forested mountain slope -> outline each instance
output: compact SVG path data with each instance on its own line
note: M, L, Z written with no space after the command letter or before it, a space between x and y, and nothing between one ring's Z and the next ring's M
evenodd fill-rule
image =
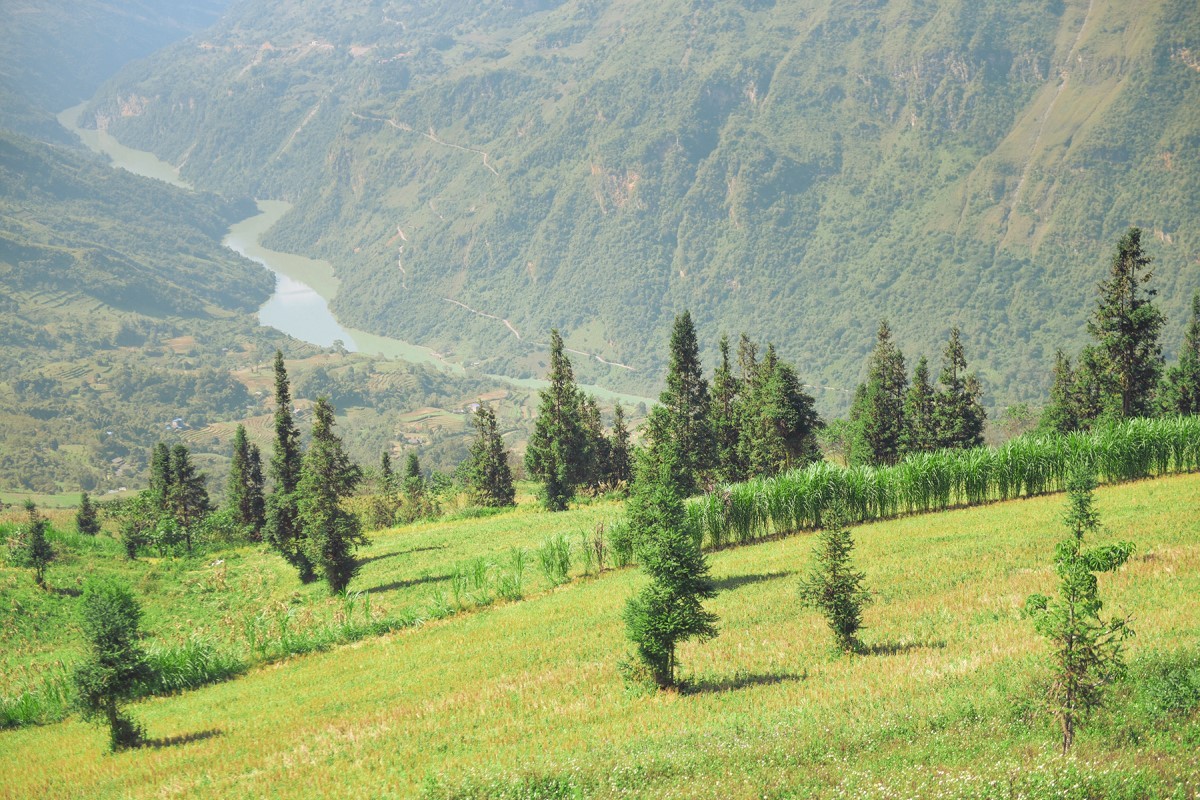
M951 324L961 326L971 362L983 371L988 405L1042 398L1056 347L1077 347L1115 240L1131 224L1148 229L1171 355L1181 335L1185 303L1200 280L1200 17L1192 0L1046 2L762 0L636 3L619 0L400 0L281 3L246 0L207 31L127 68L96 98L90 118L128 144L156 151L201 187L295 202L272 243L333 259L343 281L335 309L347 323L430 344L494 372L531 373L550 326L562 327L568 345L633 369L582 362L585 377L630 385L653 385L673 313L690 307L707 348L722 330L775 341L809 383L848 389L859 381L878 318L887 315L909 357L938 355ZM849 394L830 390L817 398L826 410L845 407Z

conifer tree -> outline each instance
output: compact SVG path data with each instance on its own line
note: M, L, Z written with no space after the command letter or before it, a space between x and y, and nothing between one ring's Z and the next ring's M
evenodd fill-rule
M1076 392L1077 377L1068 356L1060 349L1056 351L1050 401L1044 409L1039 422L1039 429L1046 432L1068 433L1079 429L1080 424Z
M275 439L270 471L275 486L266 503L266 523L263 534L266 541L297 569L302 582L307 583L315 579L314 565L308 556L299 520L296 494L302 468L300 433L293 419L289 383L281 351L276 350L274 365L276 410L274 417Z
M153 448L151 458L148 490L153 504L161 511L166 511L168 507L168 489L171 482L170 465L170 451L166 443L159 441Z
M1122 419L1151 413L1154 393L1157 388L1162 366L1161 347L1158 340L1165 318L1152 302L1157 290L1145 287L1154 274L1148 268L1151 260L1141 249L1141 229L1133 227L1121 238L1111 262L1109 279L1099 285L1100 296L1094 318L1088 322L1088 331L1096 341L1117 395L1114 405Z
M21 535L20 562L33 569L36 583L40 587L45 588L45 570L56 555L46 538L46 532L50 524L38 511L32 500L27 500L24 505L27 516L27 523Z
M296 491L298 516L309 561L319 568L333 594L343 592L359 568L353 553L356 547L365 543L358 517L342 508L341 501L352 494L361 478L361 471L349 459L338 436L333 432L334 416L332 405L322 396L315 404L311 443L303 459L301 476Z
M935 417L936 394L930 381L927 359L922 355L916 366L912 383L906 394L904 409L905 424L903 434L903 454L931 452L937 448L938 441Z
M886 320L881 322L877 334L877 342L868 361L868 379L857 394L850 418L860 429L859 437L866 449L864 456L872 465L893 465L900 458L904 426L904 403L907 386L907 378L903 356L892 340L890 328Z
M738 428L737 447L737 463L746 470L746 477L757 475L773 475L786 470L804 466L820 458L815 433L822 423L815 411L813 398L805 393L793 368L779 359L773 345L769 344L763 359L743 387L735 411L735 420Z
M738 428L736 415L739 398L740 381L734 376L730 361L730 347L728 337L722 334L719 344L720 360L714 372L709 426L712 432L713 446L713 475L720 481L729 483L741 480L746 477L739 464L738 447Z
M469 449L469 457L466 472L469 487L476 503L490 507L504 507L515 505L515 490L504 442L499 432L494 411L480 402L473 418L476 436Z
M1055 569L1060 581L1060 596L1052 599L1038 593L1027 598L1025 610L1033 619L1037 630L1052 642L1054 678L1048 693L1048 701L1062 728L1062 749L1065 754L1072 745L1077 724L1092 711L1103 704L1105 687L1124 672L1123 641L1133 635L1127 619L1117 618L1105 620L1100 617L1103 605L1098 596L1097 572L1116 572L1134 552L1133 543L1125 542L1083 550L1083 537L1100 529L1099 517L1093 506L1094 477L1087 465L1079 465L1068 480L1069 510L1065 519L1071 535L1057 545L1055 551Z
M182 530L187 550L192 551L192 537L194 528L210 509L209 499L205 485L205 474L197 471L191 460L188 448L182 444L177 444L170 450L170 466L167 493L168 512Z
M694 326L689 311L675 317L670 343L666 390L660 394L659 403L651 411L647 426L648 456L655 460L661 451L669 445L677 456L677 467L680 471L678 487L685 496L695 494L712 465L713 442L709 408L710 402L707 383L703 376Z
M1165 412L1182 415L1193 415L1200 414L1200 292L1196 292L1192 297L1191 314L1180 353L1178 364L1170 369L1164 382L1162 406Z
M140 745L144 736L142 727L121 712L121 702L135 696L139 685L150 677L150 671L139 643L141 609L126 586L109 580L90 579L84 587L81 603L81 621L88 645L87 656L76 668L73 675L77 704L85 720L107 723L109 729L111 750L116 751Z
M101 527L96 506L91 502L88 492L82 492L80 505L75 518L76 527L79 533L94 536L100 532Z
M584 469L587 446L582 420L582 396L575 383L572 366L564 351L563 341L557 330L551 330L549 386L539 393L540 401L533 434L527 446L525 461L528 472L543 484L543 504L548 511L564 511L584 478Z
M836 646L847 652L857 652L860 648L857 632L861 629L863 608L872 601L869 592L863 588L864 573L854 569L851 558L854 545L853 537L845 524L843 513L835 512L819 534L813 552L813 565L808 576L800 583L799 592L802 604L823 614L835 638Z
M625 422L624 411L619 401L614 406L614 419L608 446L609 461L607 473L609 485L613 487L627 486L632 478L632 456L630 440L630 433Z
M687 530L684 508L677 480L679 473L672 448L668 445L660 452L657 460L641 459L628 508L629 524L633 535L639 563L651 582L628 601L623 615L629 637L636 646L638 656L660 689L676 685L676 647L679 642L692 638L706 640L717 636L716 615L703 609L701 601L716 596L715 586L709 574L707 561L696 540Z
M264 522L263 480L260 454L257 447L249 443L244 426L238 424L233 443L233 452L226 488L226 503L235 521L247 531L252 541L259 538Z
M390 494L396 490L396 476L393 469L389 452L386 449L381 456L379 471L379 488L382 493Z
M582 484L592 491L597 492L605 482L609 455L609 442L603 431L600 408L594 397L584 394L582 398L581 413L581 420L585 444L585 451L581 458Z
M943 366L939 381L941 387L935 396L934 413L937 446L952 449L966 449L981 445L983 441L983 429L986 416L982 404L977 379L966 371L965 353L961 342L959 329L956 325L951 331L943 359Z

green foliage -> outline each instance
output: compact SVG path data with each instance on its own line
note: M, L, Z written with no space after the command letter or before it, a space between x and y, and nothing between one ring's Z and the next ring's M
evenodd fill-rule
M333 409L324 398L319 398L315 404L311 443L303 461L301 476L296 488L298 520L308 560L322 572L332 594L343 592L359 569L359 565L353 554L355 548L365 543L358 517L342 508L341 501L352 494L361 479L361 472L345 453L340 439L333 431Z
M27 522L18 533L14 542L10 544L10 558L15 565L32 568L37 586L45 588L45 570L56 554L47 539L49 523L38 511L36 505L30 500L25 503Z
M1160 392L1162 409L1168 414L1191 415L1200 414L1200 292L1196 292L1193 296L1190 316L1177 364L1168 371Z
M686 311L675 318L669 345L666 389L660 394L658 403L651 411L647 424L647 456L657 463L662 457L663 449L669 449L677 455L678 487L685 497L695 494L701 486L702 479L711 469L714 457L708 386L703 376L695 330L690 313Z
M851 420L860 426L862 439L867 451L861 455L867 464L878 465L894 465L902 455L901 446L905 427L904 406L907 383L903 355L892 341L891 330L887 322L882 320L878 329L876 345L868 361L868 379L857 389L851 412Z
M1148 268L1152 259L1144 253L1141 244L1141 229L1133 227L1122 237L1112 258L1109 278L1099 285L1100 296L1094 318L1088 322L1088 331L1096 341L1119 401L1117 406L1122 417L1144 416L1151 412L1162 366L1162 360L1159 336L1165 321L1161 311L1152 303L1157 290L1144 287L1154 275Z
M537 553L540 567L548 582L552 585L559 585L568 581L571 564L571 549L569 540L563 533L547 538Z
M813 550L813 565L808 575L799 585L799 595L803 606L821 612L834 635L836 646L845 652L857 652L861 646L857 635L862 625L863 608L872 601L870 594L863 586L865 574L855 569L851 560L854 543L852 535L837 512L830 515L825 527L819 534Z
M473 423L476 429L476 438L471 447L466 473L467 482L475 501L481 505L492 507L504 507L515 505L515 491L504 442L498 430L495 414L490 408L481 403L474 414Z
M1098 593L1097 572L1116 572L1134 552L1134 544L1127 542L1083 550L1083 536L1100 528L1098 513L1094 509L1092 492L1096 484L1090 468L1081 463L1074 469L1068 482L1069 508L1065 521L1072 535L1058 544L1055 550L1055 571L1060 581L1060 595L1052 600L1041 594L1030 595L1024 608L1033 619L1037 630L1052 643L1053 678L1047 696L1049 707L1060 720L1062 728L1062 749L1065 754L1072 745L1077 725L1103 703L1105 688L1124 672L1123 641L1133 635L1126 618L1101 619L1102 605Z
M639 471L629 503L629 524L633 532L638 562L651 581L627 602L623 615L628 636L635 645L638 659L648 670L659 689L676 686L676 647L679 642L693 638L707 640L717 636L717 616L703 608L701 601L715 597L716 591L705 557L688 529L679 487L675 482L677 471L669 449L657 464L647 459L639 463Z
M952 449L964 449L980 446L983 441L983 429L986 417L981 401L981 390L976 375L966 373L966 359L961 341L959 328L955 326L951 330L950 337L944 352L942 373L939 378L940 387L935 396L933 419L937 447ZM909 419L905 424L912 425L913 421Z
M571 361L565 356L563 341L557 330L551 330L549 386L541 392L537 420L526 451L525 462L528 473L543 483L543 505L549 511L563 511L574 496L577 487L586 480L591 468L586 459L590 452L583 424L583 397L575 383Z
M244 426L239 423L235 432L230 470L227 480L225 501L237 523L245 528L251 541L260 540L265 519L264 479L260 452L257 445L249 444Z
M151 674L138 640L140 636L141 608L127 587L113 581L91 580L85 586L81 603L81 622L88 644L88 652L84 661L75 668L74 677L77 702L84 719L107 723L110 734L110 748L115 751L139 745L144 737L141 727L120 712L121 702L136 696L139 686L150 678Z
M82 492L80 503L75 519L76 528L79 533L93 536L98 534L101 529L97 508L92 502L87 492Z
M292 417L290 388L282 351L276 350L274 364L274 395L276 407L274 418L275 437L270 473L275 486L266 501L264 539L297 569L301 582L308 583L315 579L315 566L309 554L300 517L297 492L303 465L299 430Z

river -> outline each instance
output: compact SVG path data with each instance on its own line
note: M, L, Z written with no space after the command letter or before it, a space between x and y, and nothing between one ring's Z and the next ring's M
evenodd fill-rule
M327 348L340 341L346 350L428 365L457 374L464 374L463 366L446 360L429 348L343 326L330 311L329 302L337 295L338 283L331 262L268 249L261 245L261 237L291 209L290 204L282 201L258 200L259 213L231 226L222 244L243 256L261 264L276 275L275 293L258 309L259 324L277 329L297 339ZM189 190L194 188L180 177L178 169L150 153L125 146L105 131L80 128L78 122L87 102L60 112L58 122L74 134L91 150L107 157L113 166ZM635 406L640 402L653 406L651 398L617 392L596 385L580 385L584 390L600 399ZM487 375L497 381L537 390L549 385L543 380Z

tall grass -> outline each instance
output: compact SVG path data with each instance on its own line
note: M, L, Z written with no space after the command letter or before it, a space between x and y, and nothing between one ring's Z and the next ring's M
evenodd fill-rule
M1019 437L998 448L981 447L963 451L946 450L909 457L895 467L840 467L824 462L781 475L722 487L688 506L689 523L698 541L710 549L750 542L767 536L821 527L824 515L834 504L843 503L852 521L868 521L1061 491L1072 466L1080 461L1090 465L1101 482L1111 483L1200 469L1200 416L1129 420L1091 433Z

